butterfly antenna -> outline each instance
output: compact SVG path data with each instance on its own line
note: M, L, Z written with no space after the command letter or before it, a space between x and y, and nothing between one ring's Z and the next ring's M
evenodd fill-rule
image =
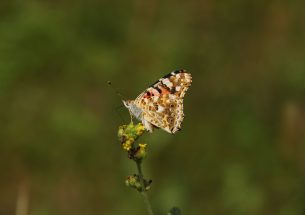
M122 94L117 90L116 90L112 84L111 80L110 82L109 80L107 83L114 91L121 99L122 100L124 100L124 98ZM132 125L133 123L133 116L129 109L128 110L130 115L131 121ZM118 114L122 119L124 121L125 121L121 115L117 110L119 110L117 109L123 107L121 106L116 109L116 110Z
M123 95L115 88L114 87L111 81L107 81L107 84L114 90L115 94L117 94L123 101Z
M116 94L122 99L120 100L124 100L124 98L122 94L114 87L111 81L107 81L107 84L114 90L115 94ZM118 110L123 107L125 106L123 105L120 106L116 108L116 112L125 124L125 122L126 122L124 118ZM129 112L131 117L131 122L132 120L132 116L130 112L129 110Z

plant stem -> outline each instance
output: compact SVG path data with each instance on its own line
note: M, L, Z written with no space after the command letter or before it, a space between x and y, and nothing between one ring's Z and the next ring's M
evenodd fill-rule
M150 203L145 189L144 178L142 171L141 165L141 161L135 161L136 163L138 172L140 179L142 187L141 196L142 194L143 199L147 209L149 215L154 215L153 211L152 210L151 204Z

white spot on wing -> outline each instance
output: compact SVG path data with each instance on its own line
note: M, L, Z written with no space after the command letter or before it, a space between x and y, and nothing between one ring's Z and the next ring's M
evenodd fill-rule
M175 99L175 95L171 94L168 95L170 99Z
M157 112L163 112L165 108L162 106L158 106L158 108Z
M161 82L167 86L167 87L171 88L173 85L173 84L170 80L166 78L167 79L165 79Z

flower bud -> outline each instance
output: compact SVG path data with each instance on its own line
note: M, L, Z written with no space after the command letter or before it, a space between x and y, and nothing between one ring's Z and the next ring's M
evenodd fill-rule
M141 160L145 158L147 153L146 151L147 145L148 144L140 143L139 146L138 146L134 156L137 160Z
M133 176L128 176L125 181L126 186L136 189L139 191L143 190L142 189L142 186L138 175L134 174Z

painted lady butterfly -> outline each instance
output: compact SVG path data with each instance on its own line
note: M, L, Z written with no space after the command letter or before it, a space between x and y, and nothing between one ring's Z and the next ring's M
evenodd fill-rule
M124 104L128 109L130 113L143 123L144 127L150 132L152 132L154 127L160 128L172 134L175 133L181 129L181 124L183 120L184 116L183 109L183 98L186 92L190 86L192 81L191 74L186 72L185 70L176 70L163 77L153 84L146 90L138 96L135 100L131 100L123 101Z

